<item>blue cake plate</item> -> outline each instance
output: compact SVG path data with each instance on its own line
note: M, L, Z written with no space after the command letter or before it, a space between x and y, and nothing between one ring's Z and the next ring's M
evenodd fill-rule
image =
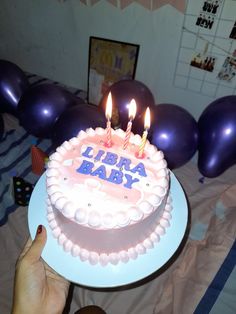
M79 257L74 257L69 253L64 252L63 248L57 244L57 240L52 236L51 231L46 218L46 178L45 173L41 176L33 191L29 204L28 217L29 230L32 238L35 236L37 227L40 223L46 227L48 236L46 245L41 256L49 266L62 276L72 282L89 287L100 288L111 288L130 284L138 281L152 274L161 268L171 258L178 248L184 236L186 230L188 219L188 208L186 198L183 189L175 176L171 171L171 187L170 187L173 203L172 218L170 224L172 225L166 229L166 234L162 236L160 242L155 245L153 249L148 250L146 254L140 256L135 260L131 260L127 263L119 263L116 265L109 264L105 267L98 265L92 265L87 262L82 262Z

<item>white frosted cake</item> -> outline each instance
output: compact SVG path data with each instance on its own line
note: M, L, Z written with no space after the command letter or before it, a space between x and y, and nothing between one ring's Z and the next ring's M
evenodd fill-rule
M125 133L122 129L112 130L112 145L109 149L105 144L106 130L101 128L81 130L77 136L63 143L50 157L46 174L48 222L54 236L65 251L84 261L105 266L109 263L127 262L131 259L136 259L141 254L146 254L147 250L152 249L161 239L170 223L172 206L169 194L169 171L162 152L147 141L142 158L136 157L141 141L141 137L132 133L127 148L123 149Z

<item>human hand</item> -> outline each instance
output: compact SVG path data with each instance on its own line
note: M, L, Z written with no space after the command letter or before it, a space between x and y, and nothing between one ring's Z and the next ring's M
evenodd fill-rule
M20 256L16 266L15 282L14 287L14 297L12 314L58 314L63 312L67 297L70 283L65 279L60 276L45 263L41 257L41 254L46 243L47 235L45 227L40 225L37 230L37 234L34 240L29 239L26 244Z

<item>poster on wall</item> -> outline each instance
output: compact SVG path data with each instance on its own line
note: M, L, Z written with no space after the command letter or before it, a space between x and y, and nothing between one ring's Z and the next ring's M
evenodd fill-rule
M139 50L139 45L134 44L130 43L122 42L91 36L89 46L89 53L88 76L88 102L94 105L98 105L104 94L111 85L116 82L122 79L134 79L135 75L138 58Z
M203 1L201 6L199 14L196 20L196 25L200 27L208 29L212 29L214 22L223 4L223 0L206 0L208 1Z

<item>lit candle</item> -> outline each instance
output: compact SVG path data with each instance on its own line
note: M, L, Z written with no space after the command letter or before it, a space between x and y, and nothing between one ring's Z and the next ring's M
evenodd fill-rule
M127 125L126 133L124 143L123 149L125 150L127 148L129 141L131 133L132 126L132 122L135 117L136 113L136 103L134 99L132 99L129 105L129 121Z
M145 120L144 125L145 131L143 133L141 143L139 148L138 157L139 158L143 158L143 154L146 142L147 141L148 131L150 127L150 111L149 106L146 110L145 116Z
M107 122L106 131L107 139L105 144L107 147L111 147L112 146L111 137L111 121L110 121L112 114L112 99L111 92L109 92L106 105L106 114Z

